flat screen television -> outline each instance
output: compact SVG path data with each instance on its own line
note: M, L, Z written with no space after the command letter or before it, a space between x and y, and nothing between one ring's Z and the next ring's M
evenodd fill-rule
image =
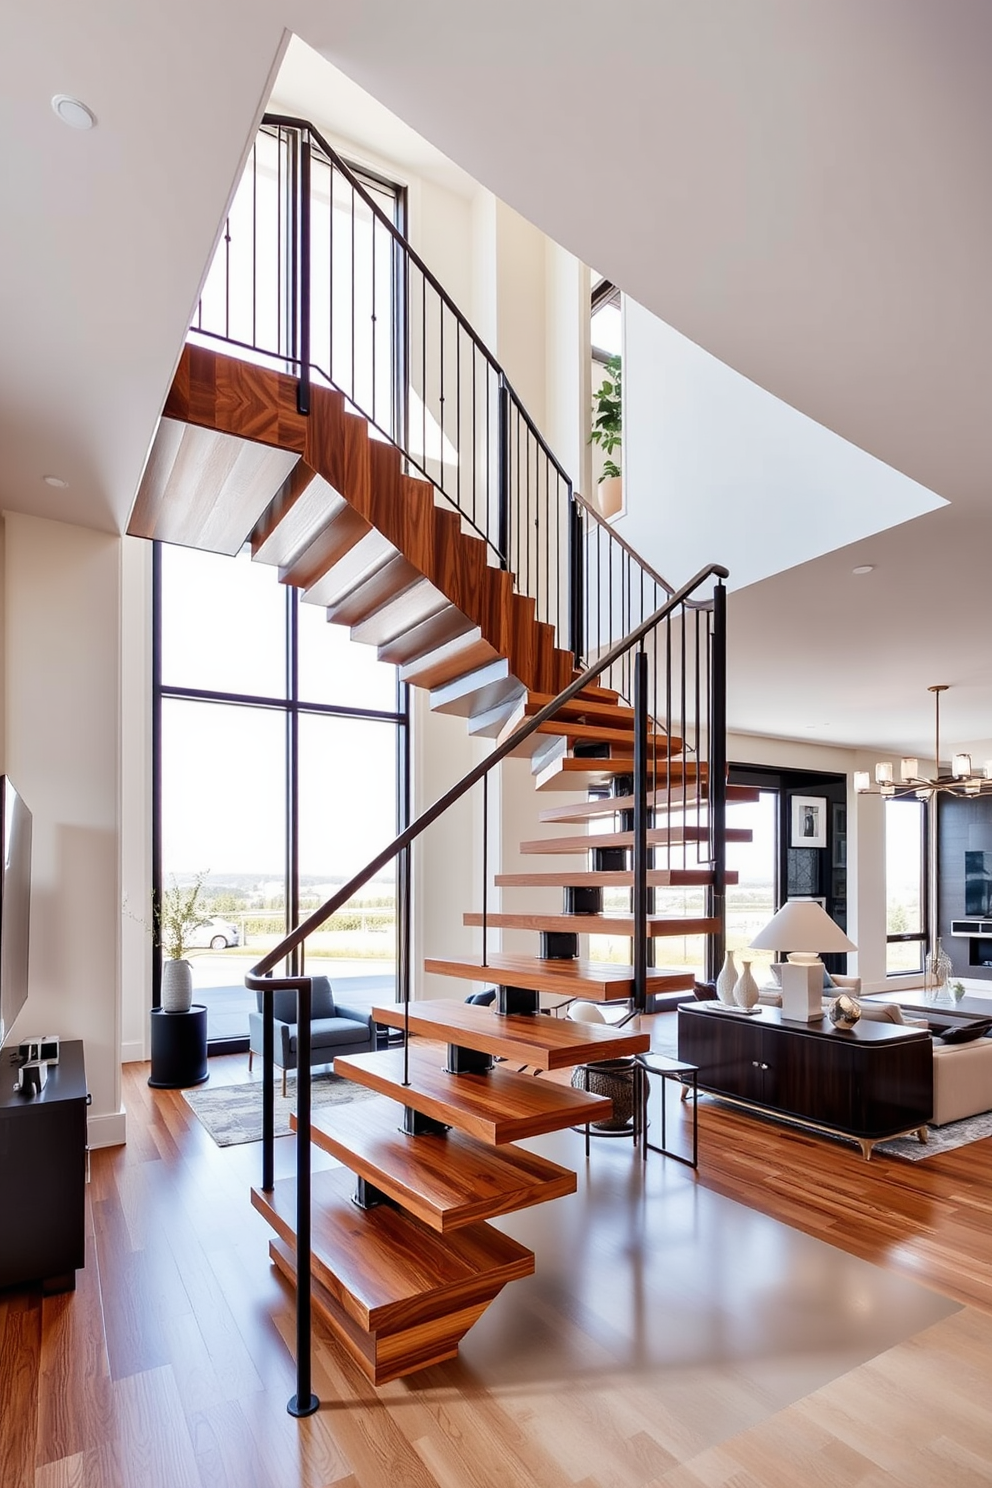
M0 1048L4 1044L27 996L31 875L32 821L31 813L7 776L0 778L0 822L3 836L0 846Z

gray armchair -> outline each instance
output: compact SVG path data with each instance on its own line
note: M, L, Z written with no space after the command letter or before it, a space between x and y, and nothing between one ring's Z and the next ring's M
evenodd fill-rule
M370 1010L347 1006L335 1002L330 982L326 976L315 976L312 981L311 1066L331 1063L337 1053L359 1053L371 1051L376 1047L376 1029ZM283 990L273 993L275 1024L274 1063L282 1069L282 1095L286 1095L286 1073L297 1068L297 1031L296 992ZM256 992L257 1011L249 1013L249 1072L255 1055L262 1056L264 993Z

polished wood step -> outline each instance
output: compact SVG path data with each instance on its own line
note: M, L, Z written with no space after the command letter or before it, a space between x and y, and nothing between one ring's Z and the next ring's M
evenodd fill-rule
M446 999L411 1001L408 1011L410 1032L429 1039L441 1040L543 1070L563 1069L606 1059L622 1058L649 1051L650 1036L632 1028L619 1029L606 1025L580 1023L543 1014L499 1015L491 1007ZM400 1004L372 1010L376 1021L398 1029L404 1027L408 1013Z
M341 1168L312 1174L312 1268L314 1309L375 1385L455 1357L460 1339L507 1283L533 1274L534 1253L490 1225L477 1223L442 1236L390 1204L363 1210L352 1204L353 1176ZM273 1261L295 1283L296 1179L281 1179L269 1194L253 1187L251 1200L282 1241L269 1248Z
M561 737L570 741L605 745L611 748L614 756L634 756L634 733L625 727L612 728L605 724L589 724L570 719L566 716L555 716L538 725L530 740L543 735ZM678 737L661 733L649 733L648 738L648 749L657 751L659 760L680 755L683 741ZM500 738L502 743L525 718L521 710L519 717L515 714L504 728ZM583 762L587 767L591 761L584 758Z
M594 833L544 838L522 842L519 847L521 854L571 854L603 848L633 848L634 832L628 832ZM646 835L648 846L681 845L687 843L706 843L709 839L708 827L690 824L648 828ZM747 828L726 828L727 842L751 842L753 832Z
M497 1066L485 1075L447 1073L442 1066L447 1053L443 1045L416 1041L409 1047L410 1086L403 1085L404 1051L398 1048L335 1057L335 1072L483 1142L499 1146L549 1132L608 1118L613 1108L610 1101L567 1086Z
M632 730L634 723L634 710L612 699L597 699L580 692L574 699L559 709L558 717L583 722L592 725L600 724L617 729ZM521 704L520 717L533 716L554 700L554 695L530 690Z
M487 914L486 921L490 928L532 930L537 932L621 936L634 937L633 915L627 914L518 914L497 912ZM722 924L718 918L657 916L651 914L647 919L647 935L653 938L715 934ZM463 914L463 924L477 928L483 924L483 915L477 911Z
M445 641L428 651L417 655L414 659L399 666L399 681L430 690L477 670L481 667L504 659L484 637L476 625L470 630Z
M448 600L427 580L417 573L410 585L350 628L351 640L378 647L386 645L397 637L453 608Z
M626 1000L634 994L633 968L610 963L578 960L552 961L503 953L491 953L483 964L481 957L456 960L427 960L424 967L427 972L468 980L481 981L595 1001ZM692 971L648 969L647 989L650 994L691 989L695 983Z
M542 888L573 887L629 888L633 886L633 871L626 870L588 870L508 873L495 875L494 881L498 886L515 888L530 887ZM710 866L702 865L697 867L679 868L649 869L647 873L647 887L707 887L713 884L713 870ZM726 876L727 885L736 885L740 879L737 870L727 870Z
M635 802L633 794L614 797L603 797L580 803L542 809L538 815L541 822L581 823L591 819L606 818L622 811L633 811ZM686 794L674 789L650 791L646 792L646 804L650 810L678 812L707 802L709 788L705 782L700 786L690 786ZM760 799L760 790L747 786L727 785L727 803L754 804Z
M631 754L604 759L577 758L569 753L560 753L547 760L535 760L534 783L536 790L562 790L575 791L598 786L609 786L614 777L633 775L633 762ZM706 777L706 765L679 759L670 760L660 755L657 759L649 759L647 765L647 781L659 786L663 783L689 781Z
M449 604L445 609L391 640L378 646L377 655L379 660L398 666L410 663L472 632L478 637L479 633L473 622L454 606Z
M443 1233L575 1192L576 1173L524 1149L512 1146L492 1147L452 1130L442 1135L408 1135L399 1129L399 1111L394 1101L380 1097L318 1110L313 1114L312 1141L429 1227Z

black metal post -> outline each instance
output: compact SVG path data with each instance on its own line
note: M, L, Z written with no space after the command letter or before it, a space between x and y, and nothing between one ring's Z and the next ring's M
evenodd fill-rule
M584 527L582 513L570 490L568 502L569 624L569 643L577 667L581 667L585 646L585 610L583 544Z
M311 1389L311 1255L312 1251L311 1228L311 1032L312 990L310 981L306 978L297 991L297 1149L296 1279L297 1283L297 1391L287 1404L287 1411L295 1417L309 1416L317 1411L320 1402Z
M633 865L633 931L634 1009L639 1013L645 1013L647 1005L647 894L648 858L647 835L648 810L647 801L648 779L648 659L642 643L635 657L634 683L634 782Z
M715 980L724 961L726 936L726 816L727 794L726 707L726 589L722 582L715 586L713 598L713 623L709 733L709 777L708 782L710 855L714 880L708 892L708 914L720 921L718 931L708 938L707 975L709 980Z
M263 996L262 1109L262 1190L270 1193L274 1186L274 1008L272 992L264 992Z
M311 305L310 285L311 265L311 145L308 133L300 136L300 155L298 179L298 220L299 224L297 306L299 373L297 392L298 411L302 415L310 415Z
M497 495L497 542L501 568L510 569L510 438L509 391L501 374L498 387L498 421L497 436L498 440Z

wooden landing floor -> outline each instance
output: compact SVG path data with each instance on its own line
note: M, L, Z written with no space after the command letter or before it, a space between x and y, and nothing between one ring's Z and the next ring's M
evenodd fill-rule
M44 1300L26 1289L0 1294L0 1481L7 1488L466 1488L788 1488L807 1483L845 1488L967 1488L992 1481L992 1199L992 1140L917 1165L862 1161L855 1152L708 1105L701 1108L701 1176L652 1156L645 1174L625 1141L596 1141L587 1168L577 1133L557 1133L533 1143L543 1155L580 1169L577 1194L499 1222L537 1255L537 1274L508 1288L465 1342L459 1361L376 1390L328 1342L317 1342L315 1384L325 1404L315 1419L296 1424L283 1409L293 1387L290 1297L267 1261L268 1229L247 1201L259 1148L216 1149L178 1093L148 1091L146 1065L125 1070L130 1144L94 1154L89 1200L89 1260L74 1298ZM245 1078L241 1057L212 1061L212 1081ZM292 1141L276 1143L280 1171L291 1166ZM942 1291L975 1304L961 1310Z

